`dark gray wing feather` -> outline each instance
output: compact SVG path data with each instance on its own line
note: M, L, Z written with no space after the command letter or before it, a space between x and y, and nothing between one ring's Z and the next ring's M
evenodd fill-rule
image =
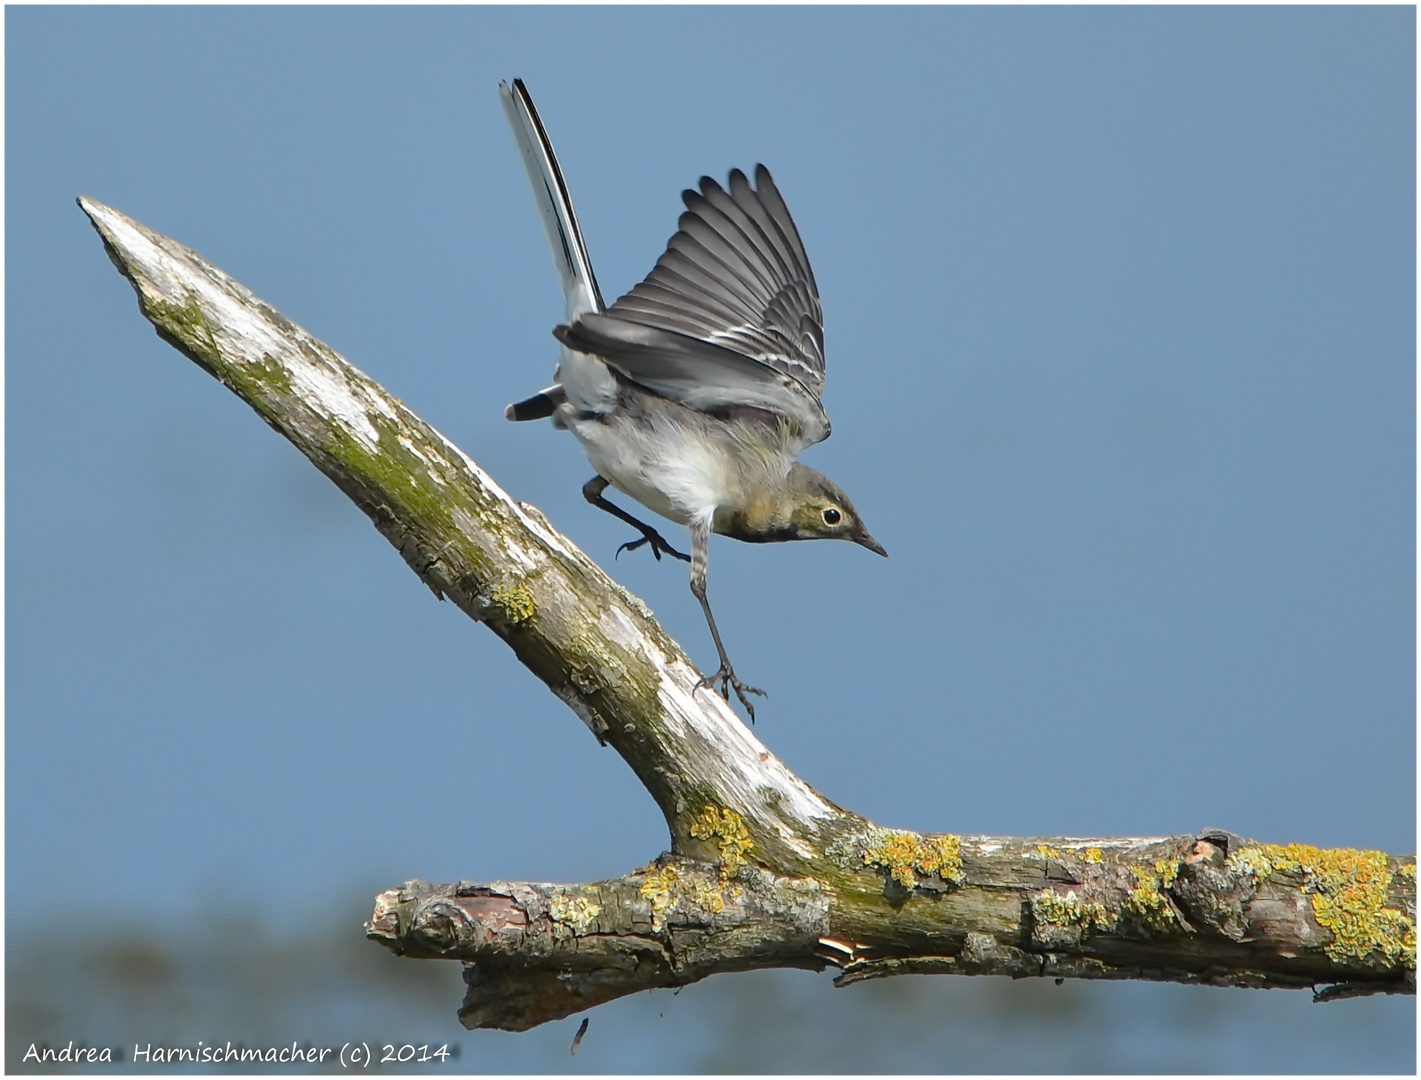
M687 208L661 259L646 279L608 309L609 316L690 334L740 352L800 381L816 397L822 394L825 372L822 310L814 277L798 231L769 171L762 165L756 167L754 188L741 170L731 171L728 191L708 176L701 179L700 190L682 194Z
M819 402L824 383L823 317L817 287L799 233L767 168L756 166L754 187L740 169L730 172L728 189L703 176L699 191L686 191L678 230L648 277L601 315L588 313L558 334L565 344L603 356L631 379L678 401L705 410L747 404L777 412L799 423L807 438L826 437L829 429Z

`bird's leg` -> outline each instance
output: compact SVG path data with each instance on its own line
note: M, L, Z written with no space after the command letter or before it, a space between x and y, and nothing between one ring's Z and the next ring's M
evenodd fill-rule
M753 725L756 713L746 694L766 696L764 690L746 685L736 677L722 641L707 598L708 543L710 532L709 522L692 522L690 528L692 540L691 575L691 589L701 605L719 655L720 667L713 675L702 677L697 687L713 687L719 682L721 696L728 702L729 688L733 687L740 702L746 710Z
M609 485L609 481L597 474L582 487L583 495L588 502L632 526L642 533L642 539L622 544L617 550L615 558L623 551L635 550L649 543L654 556L659 561L663 552L683 561L691 562L691 558L675 549L655 530L619 507L603 498L603 493Z

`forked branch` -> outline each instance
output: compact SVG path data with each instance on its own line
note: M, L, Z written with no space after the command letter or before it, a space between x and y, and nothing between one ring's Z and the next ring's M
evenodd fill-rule
M353 499L429 588L493 630L539 678L631 766L667 818L672 852L621 879L580 885L409 882L378 896L367 934L400 954L465 960L468 990L460 1017L467 1026L524 1029L644 988L683 985L713 973L763 967L840 968L839 983L909 972L1159 980L1257 987L1331 987L1319 996L1415 991L1415 859L1376 852L1258 844L1219 830L1155 839L1010 838L889 831L824 799L773 756L712 691L696 687L700 674L641 602L614 582L530 505L512 501L474 462L356 368L195 253L93 200L79 199L160 335L247 402Z

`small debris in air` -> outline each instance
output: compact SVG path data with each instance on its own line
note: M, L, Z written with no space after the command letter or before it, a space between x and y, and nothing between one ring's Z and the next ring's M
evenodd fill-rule
M578 1051L580 1044L589 1026L590 1018L584 1017L572 1041L570 1048L570 1055L575 1055Z

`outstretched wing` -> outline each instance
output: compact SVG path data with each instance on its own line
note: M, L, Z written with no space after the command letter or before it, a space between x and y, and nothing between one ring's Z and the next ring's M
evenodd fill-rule
M568 347L600 355L637 383L695 408L710 412L743 404L772 411L794 422L811 443L827 437L830 428L820 402L825 372L822 311L816 284L799 233L767 168L756 166L754 187L739 169L730 173L728 191L709 177L702 178L699 191L686 191L678 230L648 277L603 313L587 312L557 332Z
M746 355L798 380L817 396L822 394L825 371L822 311L816 283L798 231L768 169L759 164L754 188L739 169L730 172L728 192L710 177L702 177L699 192L687 190L682 196L687 208L678 222L679 228L649 276L614 304L607 314L657 328L683 333Z

